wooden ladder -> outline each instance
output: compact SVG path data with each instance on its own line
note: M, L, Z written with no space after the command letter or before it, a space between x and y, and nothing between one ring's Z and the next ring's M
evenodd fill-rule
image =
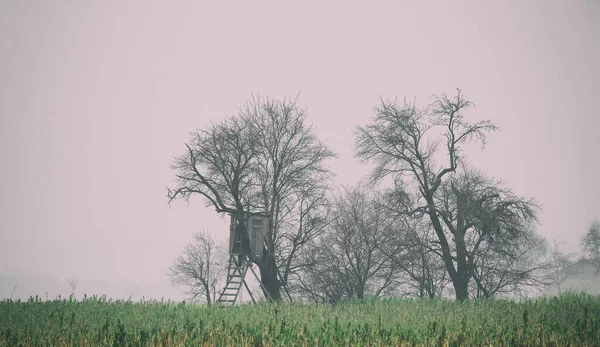
M234 305L239 295L242 285L245 285L248 290L245 280L245 276L247 271L250 266L250 262L244 258L240 259L234 255L230 255L226 285L222 290L218 299L217 302L229 305Z

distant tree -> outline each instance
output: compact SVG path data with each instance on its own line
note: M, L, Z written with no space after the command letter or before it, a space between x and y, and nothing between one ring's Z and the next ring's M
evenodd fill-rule
M17 288L17 284L14 285L16 286L14 286L10 296L9 299L13 299L12 298Z
M550 272L552 283L556 288L559 294L562 292L562 286L565 281L580 274L582 270L576 259L577 255L576 253L563 253L558 249L562 243L555 240L554 241L550 251Z
M332 174L324 165L325 160L336 157L316 136L312 127L306 124L306 111L297 106L297 100L264 100L256 96L235 116L192 135L185 154L176 158L170 167L177 172L176 188L167 190L169 202L179 198L189 199L192 195L200 195L219 213L236 213L238 222L237 228L242 237L242 252L259 268L263 290L268 298L279 301L288 283L289 274L309 265L297 261L307 244L322 231L327 219L325 218L327 202L324 198ZM262 213L271 218L261 257L251 251L244 218L247 212Z
M66 281L71 289L71 296L74 297L76 288L79 282L79 280L77 277L71 276L66 279Z
M582 238L580 244L584 258L585 262L590 265L594 267L596 277L600 272L600 220L594 220L590 225L589 229L586 233Z
M205 232L201 232L193 234L193 241L185 246L182 252L175 259L173 263L168 269L167 274L171 279L172 284L184 287L183 292L189 300L204 302L210 305L215 299L219 285L219 281L222 280L226 266L226 260L224 250L218 246L214 238Z
M546 257L547 249L546 241L532 231L518 237L518 242L506 244L506 247L489 247L488 242L482 246L480 254L474 262L473 275L473 293L472 297L477 298L504 297L513 296L517 293L526 293L531 294L540 293L552 283L552 278L550 270L551 264Z

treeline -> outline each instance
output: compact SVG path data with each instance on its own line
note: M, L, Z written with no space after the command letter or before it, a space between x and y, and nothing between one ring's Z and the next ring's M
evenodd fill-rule
M175 173L174 187L168 189L168 202L199 196L218 213L228 213L237 215L243 251L258 268L265 296L273 299L304 300L335 303L339 301L370 296L454 297L460 301L472 298L530 295L554 285L558 287L583 264L600 269L600 223L594 222L582 241L582 257L560 253L557 244L551 245L536 233L540 208L534 199L520 196L498 179L479 170L468 163L463 147L469 142L484 146L489 135L499 128L490 120L469 120L466 113L473 105L459 90L453 95L434 95L430 104L418 107L415 103L381 100L368 124L354 127L356 159L373 166L370 176L351 186L334 187L333 175L326 162L338 157L316 135L297 99L265 99L254 97L232 117L191 134L184 153L173 159L171 166ZM190 299L213 302L223 274L225 260L214 241L207 234L198 234L172 265L169 272L175 283L187 286ZM261 256L252 252L243 215L244 211L267 215L271 218Z

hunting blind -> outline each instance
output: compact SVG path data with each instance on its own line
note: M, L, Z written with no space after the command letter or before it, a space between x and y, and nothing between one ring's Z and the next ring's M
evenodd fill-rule
M248 269L252 272L266 295L268 295L266 290L262 286L260 279L252 267L252 263L248 258L247 254L242 253L242 235L241 231L238 227L237 213L230 213L230 219L229 256L229 262L226 283L219 297L218 302L225 304L235 304L241 289L242 285L244 285L250 296L253 302L255 302L254 298L245 280L245 276ZM270 219L265 215L254 213L244 213L244 220L249 240L251 252L258 257L261 257L263 253L264 240L269 227Z
M260 214L254 214L245 213L244 217L250 244L251 251L258 257L262 256L264 239L267 232L269 221L268 217ZM230 222L229 255L240 255L241 251L242 236L240 231L237 227L237 215L232 213L231 216Z

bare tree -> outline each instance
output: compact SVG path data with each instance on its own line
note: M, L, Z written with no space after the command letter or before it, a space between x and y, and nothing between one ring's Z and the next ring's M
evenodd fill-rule
M405 100L403 105L382 100L380 106L375 109L375 116L371 123L365 127L360 126L356 127L356 155L363 162L373 161L376 165L371 175L371 179L375 182L392 175L396 184L402 183L407 177L417 186L415 199L406 200L407 206L403 207L407 214L424 213L429 217L439 243L439 250L456 292L457 300L468 299L469 270L464 247L464 236L457 232L454 236L457 248L454 256L444 226L444 222L438 212L438 202L435 195L444 180L458 168L462 145L473 139L478 139L485 145L486 134L496 129L495 125L489 121L470 123L466 121L464 112L473 105L464 99L459 89L455 97L435 96L433 104L425 108L417 108L415 104L410 104ZM443 129L446 142L445 153L447 164L439 168L435 165L434 156L439 146L440 140L426 142L431 130L439 127ZM414 202L422 205L415 207L410 205Z
M226 267L224 250L218 246L214 238L205 232L200 232L193 235L193 241L185 246L182 252L175 259L173 263L169 268L167 274L171 279L172 284L184 287L183 292L191 301L199 301L204 302L210 305L215 299L219 285Z
M473 297L482 297L503 296L511 293L518 289L522 291L536 289L547 284L548 280L547 271L548 264L545 258L545 241L539 238L530 227L535 221L537 206L531 201L517 197L509 190L504 188L497 182L474 170L461 170L442 185L435 198L438 203L438 213L442 218L455 262L456 247L453 229L457 230L459 220L461 224L467 263L471 267L469 285L469 290ZM448 279L445 265L436 262L443 259L440 244L427 217L424 221L419 213L403 217L405 223L403 241L404 246L397 255L400 259L399 264L408 276L406 283L421 297L425 295L431 297L444 295ZM389 209L399 209L411 199L408 195L397 190L389 192Z
M479 298L502 297L513 296L517 293L527 293L531 294L540 293L552 283L550 271L551 264L546 257L546 241L532 232L518 237L518 242L513 244L507 243L506 247L489 247L489 242L484 242L480 248L481 252L473 263L473 298Z
M71 289L71 297L74 297L76 288L79 282L79 278L73 276L69 276L66 280Z
M334 303L341 299L363 299L366 295L377 296L384 295L397 287L396 281L400 270L394 263L393 256L398 245L392 219L384 210L379 208L381 196L377 193L369 190L368 186L363 184L345 188L334 200L331 215L331 223L316 247L316 264L298 278L304 284L301 288L310 295Z
M320 239L311 241L311 246L309 250L302 253L301 257L305 262L309 262L315 265L303 268L301 271L296 271L291 274L292 280L290 290L298 299L306 299L316 302L327 302L333 305L340 301L354 297L354 287L348 274L345 270L344 264L340 260L330 248L326 240Z
M545 261L545 242L535 234L534 228L538 220L539 207L533 199L528 199L517 196L499 181L487 176L480 171L464 168L443 184L437 198L440 203L438 213L449 231L458 254L460 249L464 250L467 269L466 277L473 276L479 293L486 297L503 295L519 287L531 289L547 284L545 269L548 265ZM460 236L456 242L456 234Z
M257 134L261 154L257 171L260 188L260 210L265 214L272 217L272 222L265 239L265 249L262 259L268 269L277 274L277 283L262 283L268 288L272 288L275 294L274 298L279 298L276 288L280 286L287 288L290 274L312 264L297 261L298 255L304 251L308 242L322 233L327 222L327 211L328 203L325 197L329 187L330 179L333 175L324 165L325 160L337 156L319 141L312 127L306 124L306 110L299 107L296 99L273 100L256 97L246 108L245 113L252 131Z
M14 285L16 286L14 286L10 296L9 299L13 299L12 298L17 288L17 284Z
M562 292L562 286L565 281L581 273L581 268L576 260L577 254L575 253L563 253L558 249L562 243L555 240L554 241L550 251L550 272L552 283L556 288L559 294Z
M297 106L297 100L285 99L281 101L253 97L237 115L218 125L212 125L208 131L203 131L193 135L186 154L176 158L171 167L177 171L177 188L168 190L169 202L179 197L186 198L198 194L204 197L208 205L215 207L217 212L237 214L237 227L242 237L242 251L260 270L262 287L267 297L276 300L281 299L281 289L286 287L289 272L307 265L295 262L296 257L302 252L308 241L322 231L326 218L324 218L326 202L323 198L332 174L324 165L324 160L337 156L318 140L311 126L306 126L306 111ZM270 217L271 221L265 239L264 250L259 258L250 248L244 217L249 212L261 213Z
M589 229L586 233L582 238L580 244L584 258L585 263L589 264L593 266L595 270L595 277L600 273L600 220L594 220L590 225Z
M432 240L434 240L433 231L430 224L418 219L404 216L404 218L397 216L397 223L401 223L403 227L400 237L400 246L393 255L394 265L400 269L402 278L400 281L401 287L405 288L402 293L404 295L413 296L421 298L429 298L442 297L450 281L447 274L444 264L439 256L432 249L435 244Z
M296 274L305 269L316 265L316 260L303 257L303 254L309 251L311 247L311 241L317 239L323 232L330 222L329 217L329 203L325 194L325 188L315 188L309 186L307 190L299 192L299 200L294 205L297 209L288 211L273 229L274 241L275 258L279 273L280 283L285 290L288 297L291 301L289 288L293 283Z
M462 162L462 145L476 139L484 147L488 133L498 128L489 120L471 123L466 120L465 111L472 107L472 103L463 98L459 89L456 95L449 97L445 95L433 96L433 103L424 109L404 101L404 105L382 100L381 105L375 109L375 117L369 125L356 127L356 155L363 162L375 162L375 167L371 174L372 181L376 182L391 176L401 195L396 199L399 210L408 215L426 215L435 233L435 246L429 248L440 256L452 282L457 300L466 300L469 296L469 284L473 276L476 256L485 240L492 247L499 247L504 241L517 240L520 235L524 235L532 222L536 221L536 207L533 202L518 198L508 191L495 189L493 185L477 183L484 180L476 175L464 175L459 179L452 178ZM434 158L437 153L446 163L438 167ZM442 130L442 138L431 137L436 128ZM406 192L405 180L414 188L414 193ZM445 143L443 155L438 154L442 139Z

